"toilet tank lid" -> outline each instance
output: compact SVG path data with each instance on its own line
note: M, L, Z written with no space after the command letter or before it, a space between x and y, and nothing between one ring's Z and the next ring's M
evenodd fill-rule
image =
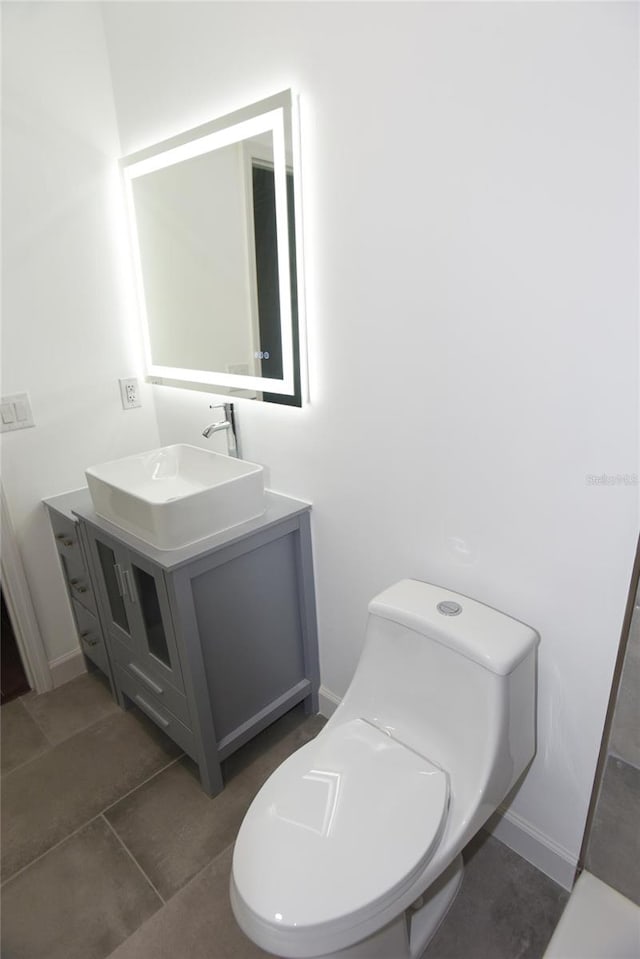
M499 675L508 675L536 647L540 639L537 631L504 613L468 597L438 586L415 580L405 579L386 589L371 600L368 607L371 614L400 624L425 635Z

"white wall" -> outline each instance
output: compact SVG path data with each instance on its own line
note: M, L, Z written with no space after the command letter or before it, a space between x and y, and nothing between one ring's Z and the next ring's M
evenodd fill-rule
M103 9L123 151L129 152L291 85L300 92L311 401L303 410L244 403L238 412L244 456L267 465L273 488L312 500L323 685L336 696L344 694L361 650L367 600L400 576L424 578L463 591L534 625L542 634L539 677L539 746L536 761L511 807L512 841L557 878L568 883L581 841L637 535L637 490L633 485L588 486L585 474L637 473L637 8L630 4L156 3L105 5ZM162 441L196 439L208 419L210 396L163 389L156 394Z
M2 394L29 391L36 428L2 435L2 479L47 656L56 671L78 648L42 498L84 485L85 466L159 444L151 388L143 387L143 408L126 412L122 411L117 377L140 374L137 335L132 334L133 302L121 220L115 160L121 154L99 7L92 4L2 3L3 108L2 151L3 283L2 306Z

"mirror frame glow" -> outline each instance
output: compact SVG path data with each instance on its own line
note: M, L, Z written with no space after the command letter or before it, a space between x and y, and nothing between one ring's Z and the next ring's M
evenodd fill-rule
M153 383L213 390L220 387L232 392L254 391L293 396L296 390L295 366L299 364L302 400L306 397L306 385L304 356L302 280L302 246L299 225L300 220L298 134L296 99L288 90L124 157L120 161L124 184L131 239L131 245L140 314L147 380ZM136 178L264 133L272 134L273 150L279 299L283 379L159 365L154 363L151 348L151 333L147 311L133 192L133 182ZM289 248L289 228L287 198L287 177L286 124L290 132L294 187L297 303L297 317L299 333L299 352L294 356L294 345Z

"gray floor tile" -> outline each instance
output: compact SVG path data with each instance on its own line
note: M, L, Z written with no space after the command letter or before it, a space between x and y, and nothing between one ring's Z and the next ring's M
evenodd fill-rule
M315 737L326 723L326 719L319 715L306 717L302 705L292 710L253 739L242 748L228 758L223 764L223 773L225 782L230 782L235 776L242 776L255 793L274 770L290 755L297 749Z
M321 723L315 718L305 720L304 713L294 711L293 715L284 717L236 754L225 766L225 789L215 798L207 797L201 789L194 764L187 758L167 769L107 811L105 815L165 899L169 898L207 864L233 842L249 804L267 776L289 755L315 735Z
M229 902L228 889L232 850L230 846L175 896L112 954L111 959L259 959L268 955L245 937L235 922Z
M541 959L568 898L568 893L494 838L481 832L465 850L465 873L462 887L447 916L424 954L424 959Z
M201 788L195 768L189 759L185 758L164 771L108 810L105 816L164 898L169 899L199 871L233 842L253 794L236 779L214 798L208 797Z
M103 820L98 818L31 865L3 887L2 955L12 959L104 959L162 905L161 901Z
M640 769L640 609L636 607L633 617L615 710L609 750L620 758Z
M120 709L113 699L106 679L97 673L83 675L51 691L38 695L29 695L23 698L23 703L25 708L53 745L61 742L107 716L115 713Z
M201 791L195 765L185 757L173 763L178 750L137 712L106 717L6 775L3 781L6 873L42 856L5 884L4 956L11 959L77 959L237 959L258 959L267 956L244 936L233 919L227 894L233 840L250 801L268 776L291 753L314 737L325 723L321 716L308 718L296 708L223 763L226 788L212 800ZM465 878L461 892L423 959L540 959L566 901L568 894L494 839L481 835L468 846ZM143 871L138 868L101 816L65 840L65 836L101 811ZM163 906L142 872L168 902ZM56 841L59 845L42 855Z
M1 747L0 756L2 773L7 772L28 761L50 748L49 742L30 716L19 698L1 706L0 723Z
M178 748L137 711L121 712L100 721L2 778L2 875L7 878L161 769L180 754Z
M640 906L640 770L610 755L606 766L589 840L585 867L597 877Z

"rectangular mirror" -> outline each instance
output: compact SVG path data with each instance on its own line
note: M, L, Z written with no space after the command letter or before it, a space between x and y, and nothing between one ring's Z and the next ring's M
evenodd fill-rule
M301 345L298 286L300 279L296 222L297 119L292 91L286 91L123 158L120 163L124 178L143 333L147 378L153 383L202 389L294 405L302 403Z

